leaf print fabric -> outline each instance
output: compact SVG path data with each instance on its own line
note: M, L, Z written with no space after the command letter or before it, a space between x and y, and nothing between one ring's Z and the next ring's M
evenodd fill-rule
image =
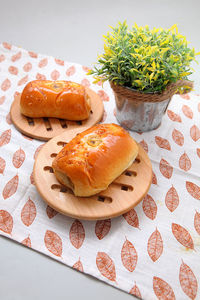
M21 219L24 224L24 225L29 226L32 224L36 216L36 207L34 203L31 199L29 199L24 206L21 213Z
M108 82L94 84L92 76L86 74L91 66L84 66L19 48L5 42L0 45L0 112L1 116L0 143L0 234L18 242L23 246L37 250L67 265L80 272L84 272L93 276L140 299L179 300L200 299L200 283L199 279L200 269L199 256L200 246L200 183L199 179L200 161L200 96L193 93L182 95L175 95L172 99L162 120L160 127L152 131L140 133L130 132L130 134L146 152L151 161L153 171L152 178L152 183L146 195L144 194L137 205L128 211L124 210L123 215L113 218L106 217L101 220L90 221L70 218L61 214L45 203L37 191L34 175L34 163L39 152L46 143L23 135L15 128L10 116L10 107L15 97L20 95L26 83L32 80L70 80L81 84L97 93L104 103L104 113L101 123L118 123L116 117L117 112L114 96ZM133 182L133 193L137 184L142 189L137 170L134 175L129 172L127 179ZM124 120L123 125L132 124L136 122L129 116L128 120ZM106 206L109 212L112 203L101 202L101 206ZM152 121L154 110L150 109L148 119ZM126 194L130 191L119 191L126 202ZM65 193L61 193L62 201L66 201ZM141 164L135 162L135 166L139 169ZM91 209L95 202L90 202ZM142 175L146 177L145 170ZM125 104L125 110L129 111ZM143 111L140 117L144 117Z

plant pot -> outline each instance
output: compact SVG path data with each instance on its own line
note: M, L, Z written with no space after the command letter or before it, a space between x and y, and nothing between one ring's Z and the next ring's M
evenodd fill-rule
M186 85L192 87L192 82L183 80L171 84L167 86L166 90L161 93L142 93L127 87L117 85L110 81L110 85L114 92L116 104L116 117L119 123L124 127L130 130L138 132L143 132L152 130L158 128L161 123L162 118L166 111L172 97L177 91L178 87Z

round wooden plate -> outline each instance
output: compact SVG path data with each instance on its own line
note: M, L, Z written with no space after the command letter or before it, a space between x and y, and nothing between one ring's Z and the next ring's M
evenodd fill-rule
M71 190L60 184L57 180L53 172L52 163L58 152L77 134L82 130L71 130L56 137L47 142L40 151L36 159L34 166L34 180L39 193L43 199L47 202L49 206L55 209L56 211L74 218L89 220L97 220L115 217L128 211L139 203L147 193L150 187L152 180L152 168L150 160L147 154L139 144L139 153L134 163L105 190L96 195L89 197L75 197Z
M78 129L83 130L80 128L85 127L89 128L99 122L102 118L104 110L103 104L101 99L92 89L86 88L88 94L91 100L91 111L90 116L87 120L81 121L70 121L62 119L52 118L30 118L25 116L21 114L20 109L20 95L16 96L11 106L10 114L13 123L19 131L26 135L36 139L46 141L58 135L71 129Z

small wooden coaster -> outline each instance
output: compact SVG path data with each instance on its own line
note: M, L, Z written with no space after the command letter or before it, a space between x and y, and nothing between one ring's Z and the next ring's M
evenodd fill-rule
M90 116L87 120L81 121L70 121L62 119L52 118L30 118L25 116L21 114L20 109L20 95L15 97L15 99L12 103L10 113L12 122L20 132L30 137L41 140L46 141L62 133L72 129L79 129L79 127L82 132L82 127L87 127L88 128L94 125L99 122L102 118L104 110L103 104L101 99L95 92L88 88L86 88L88 94L91 100L91 111Z
M34 180L40 195L48 204L50 206L59 212L74 218L89 220L96 220L112 218L122 214L128 211L139 203L147 193L150 187L152 180L152 168L150 160L147 154L139 144L139 153L133 164L105 190L96 195L89 197L75 197L72 191L58 182L53 172L52 163L58 152L77 134L84 130L71 130L56 137L47 142L40 151L36 159L34 167Z

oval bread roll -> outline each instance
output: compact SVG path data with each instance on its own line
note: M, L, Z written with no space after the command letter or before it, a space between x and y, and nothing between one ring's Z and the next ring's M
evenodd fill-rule
M119 126L115 124L101 124L94 126L79 134L68 143L57 155L52 164L55 176L64 185L72 189L76 196L91 196L107 188L109 184L131 165L135 159L138 153L138 146L129 133Z
M34 118L45 117L52 117L71 120L84 120L88 118L90 114L91 109L89 96L86 92L85 87L77 83L68 81L62 81L40 80L36 80L28 83L25 87L21 95L20 105L21 113L26 116Z

